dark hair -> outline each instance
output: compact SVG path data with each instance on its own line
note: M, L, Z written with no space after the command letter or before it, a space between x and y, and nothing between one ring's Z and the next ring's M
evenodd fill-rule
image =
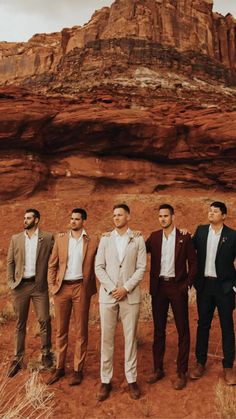
M121 208L126 212L129 214L130 214L130 207L129 209L128 205L121 203L122 204L118 204L114 205L113 210Z
M71 213L77 213L81 214L82 219L85 220L87 219L87 213L85 209L79 208L74 208Z
M25 211L25 215L26 213L30 213L30 212L34 214L34 218L38 218L40 221L40 213L37 209L33 209L29 208L31 209L26 209Z
M227 208L225 204L225 203L218 201L214 201L216 202L211 203L210 207L214 207L220 209L220 210L223 215L226 214L227 214Z
M174 215L174 208L169 204L161 204L159 207L159 211L162 209L168 209L171 215Z

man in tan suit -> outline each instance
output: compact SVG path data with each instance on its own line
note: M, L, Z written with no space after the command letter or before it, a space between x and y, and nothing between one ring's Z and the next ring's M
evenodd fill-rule
M13 377L22 368L25 345L26 325L29 311L30 301L32 300L40 328L42 356L42 364L47 368L51 367L53 362L50 350L51 348L51 321L49 311L49 303L47 277L48 261L53 245L53 234L40 231L38 227L40 217L40 213L35 209L26 209L24 217L24 232L12 236L8 252L7 263L7 278L12 294L15 312L17 320L15 338L15 356L8 372L8 377Z
M130 208L125 204L119 204L114 206L113 211L113 219L115 228L112 232L104 234L99 245L95 265L95 272L101 284L99 297L101 325L101 387L98 396L98 401L103 401L109 396L111 389L111 380L113 372L114 337L119 314L123 325L125 341L125 373L129 386L130 394L133 399L138 399L141 395L136 381L137 375L137 346L136 339L140 302L140 291L139 284L143 277L146 266L146 252L144 239L140 234L134 232L128 228L128 223L130 219Z
M69 326L72 308L74 316L76 334L76 338L74 354L74 373L70 385L79 385L83 378L83 368L86 354L88 338L88 322L90 302L91 296L96 293L96 286L94 268L94 261L98 243L97 238L90 237L83 227L87 218L87 214L85 210L81 208L76 208L72 210L70 225L70 231L66 234L59 234L56 238L49 264L48 278L49 288L54 297L56 328L56 371L48 381L47 384L52 384L56 382L65 375L65 365L68 342L68 338Z

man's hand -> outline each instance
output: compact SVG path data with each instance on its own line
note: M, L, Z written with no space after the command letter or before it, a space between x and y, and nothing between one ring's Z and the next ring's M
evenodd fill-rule
M116 288L116 289L112 291L112 296L118 301L120 301L125 298L128 292L127 291L124 287L119 287L121 288Z

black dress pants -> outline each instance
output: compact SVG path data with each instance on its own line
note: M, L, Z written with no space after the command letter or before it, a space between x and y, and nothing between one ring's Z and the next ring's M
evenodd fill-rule
M233 290L226 294L224 294L221 282L219 279L205 279L205 284L203 290L197 293L198 321L196 348L196 354L197 362L203 365L205 365L207 358L209 335L211 324L215 309L217 308L219 316L220 324L222 335L222 346L224 358L223 358L222 363L224 368L232 368L235 357L235 339L233 319L233 311L235 307L235 294Z

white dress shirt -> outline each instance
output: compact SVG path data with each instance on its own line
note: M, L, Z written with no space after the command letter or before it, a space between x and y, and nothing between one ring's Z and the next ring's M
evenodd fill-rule
M115 241L118 254L120 263L123 260L125 252L130 236L131 229L130 231L129 227L126 232L122 235L120 235L115 229Z
M161 263L160 276L171 277L175 277L175 255L176 233L176 229L174 226L174 228L170 234L166 237L163 230L162 242L161 257Z
M78 240L72 236L71 232L70 231L69 237L68 254L66 271L65 272L64 280L73 280L82 279L83 277L82 267L83 251L83 236L87 234L86 233L84 229L81 235Z
M213 277L217 277L215 262L217 251L218 246L221 234L223 227L216 233L210 224L209 229L209 231L207 241L207 250L206 255L205 270L204 274L207 278L207 276Z
M25 278L29 278L35 276L36 272L36 256L38 241L39 232L37 228L31 237L31 239L28 235L26 229L24 233L25 237L25 251L24 270L23 277Z

